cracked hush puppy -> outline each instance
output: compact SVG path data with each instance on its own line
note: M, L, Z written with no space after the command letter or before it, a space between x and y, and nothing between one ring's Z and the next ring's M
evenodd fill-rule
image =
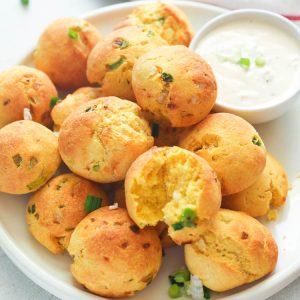
M140 57L134 66L132 74L132 84L137 102L144 110L151 112L156 120L168 122L171 127L186 127L195 124L205 118L212 108L215 102L217 94L217 87L215 78L211 68L198 54L184 46L162 46L151 51Z
M108 183L123 180L128 169L133 161L141 154L149 149L153 144L153 139L148 122L144 119L141 113L141 108L136 104L132 102L114 97L105 97L90 101L82 105L65 120L61 128L59 136L59 150L63 160L66 164L74 173L91 180L102 183Z
M72 89L87 85L86 70L87 59L92 49L100 39L100 35L95 27L86 20L75 18L63 18L55 21L50 24L41 35L36 49L34 53L34 60L37 68L45 72L58 87L64 89Z
M197 240L199 233L203 232L209 224L210 219L214 216L220 207L221 201L221 191L219 182L214 172L205 160L191 152L177 147L154 147L137 158L128 171L125 180L125 186L126 204L128 212L130 216L141 229L147 226L156 226L160 220L168 224L168 232L173 241L179 244L188 243Z
M111 210L107 207L96 210L83 219L76 227L71 237L68 250L74 261L71 267L71 271L76 280L90 291L98 295L106 297L128 297L145 288L149 285L157 273L160 267L162 258L162 250L159 238L154 228L139 229L129 217L125 209L119 208Z
M269 230L255 219L244 213L221 209L214 218L207 232L196 242L185 246L185 261L188 268L191 273L198 276L206 287L214 291L221 292L255 281L272 272L276 266L278 255L278 250L277 245Z
M51 112L51 116L54 123L54 127L55 131L59 131L62 124L67 117L68 116L81 105L89 101L100 97L102 93L100 88L84 87L80 88L73 93L66 96L66 98L57 102L57 103L54 107Z
M34 194L30 199L27 206L26 216L27 222L30 231L37 241L54 254L58 254L63 253L68 246L71 235L78 223L90 212L98 208L108 205L108 199L106 195L98 185L76 175L70 173L57 176L52 179L43 187Z
M24 119L24 108L28 108L30 112L33 121L40 123L47 127L50 127L52 123L50 116L50 109L51 111L50 102L52 97L57 97L57 92L55 87L47 75L43 72L30 67L18 65L5 71L0 74L0 128L12 122Z
M262 140L253 126L243 119L232 114L226 113L215 113L208 116L201 122L187 130L179 142L179 146L194 152L206 160L215 171L221 183L223 195L227 195L237 193L251 186L258 178L265 166L266 160L266 151Z
M58 144L57 137L47 128L33 121L25 120L11 123L0 129L0 160L1 164L0 173L0 191L12 194L24 194L32 192L38 189L46 183L55 173L60 165L61 159L58 150Z
M135 100L134 94L132 90L132 69L134 64L140 56L158 47L167 44L159 35L145 29L134 27L126 27L115 31L114 31L105 39L97 44L92 51L88 59L87 68L87 77L90 83L96 83L100 84L104 96L116 96L124 99Z
M257 217L267 215L273 209L282 207L285 203L288 191L288 180L287 175L283 167L275 157L268 153L265 169L253 185L246 189L236 194L229 195L224 197L222 203L222 207L245 212L253 217Z
M193 36L193 31L189 21L186 16L184 12L177 7L172 5L160 2L155 2L138 6L133 11L127 18L127 19L118 25L117 28L134 25L140 27L146 27L154 32L158 34L164 39L171 45L177 45L181 44L187 46L189 45L191 40Z

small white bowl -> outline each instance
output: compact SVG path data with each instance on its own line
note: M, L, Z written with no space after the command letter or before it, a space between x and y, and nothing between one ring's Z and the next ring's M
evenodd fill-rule
M191 42L190 48L196 51L197 46L204 36L214 29L232 21L250 19L254 21L257 20L270 24L284 31L299 42L299 51L300 49L300 31L298 27L287 19L277 14L263 10L253 9L242 9L220 15L205 24L196 34ZM287 96L269 102L256 105L253 107L246 107L227 103L219 99L218 98L214 107L214 111L221 112L229 112L240 116L254 124L263 123L275 119L287 111L291 107L293 103L300 95L300 80L298 89L294 91Z

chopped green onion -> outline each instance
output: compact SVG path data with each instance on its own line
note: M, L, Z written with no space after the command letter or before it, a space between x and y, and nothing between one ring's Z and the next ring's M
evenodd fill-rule
M162 16L158 18L157 21L160 22L161 26L162 25L165 23L166 17L164 16Z
M32 204L32 206L28 206L28 210L27 210L29 214L34 214L36 212L36 208L35 204Z
M266 64L266 60L262 57L258 57L255 59L255 63L257 67L262 67Z
M101 207L102 201L102 199L98 197L90 195L89 194L86 198L85 204L85 208L84 209L86 213L89 213Z
M37 158L35 157L31 157L29 163L29 169L32 169L38 162Z
M182 293L180 287L176 284L172 284L169 288L168 293L170 298L178 298L182 296Z
M153 31L149 30L146 35L147 37L151 37L155 35Z
M12 158L14 162L17 167L18 168L19 168L22 162L22 156L21 158L20 154L17 154L12 157Z
M21 0L21 4L25 6L27 6L29 4L29 0Z
M76 40L78 37L78 32L71 28L69 28L68 33L68 35L71 39Z
M241 57L239 61L239 65L246 70L248 70L250 67L250 60L249 58Z
M175 231L180 230L184 228L184 226L183 222L177 222L179 223L172 224L172 226Z
M185 208L182 213L182 216L181 217L182 221L193 221L195 220L197 216L195 211L190 208Z
M85 109L85 112L88 112L93 108L89 107Z
M151 135L155 138L157 138L159 135L159 124L157 123L152 123L151 130Z
M48 180L48 176L50 175L47 174L43 174L35 180L28 184L27 187L30 190L35 190L39 188L41 186Z
M125 62L125 60L122 56L119 60L114 63L111 64L107 64L108 69L110 70L114 70L116 69Z
M99 164L95 164L96 165L93 165L92 169L94 169L92 170L96 172L99 171L100 167L100 165Z
M171 74L163 72L161 76L162 76L163 81L167 82L170 83L168 82L173 82L173 76Z
M57 103L60 99L59 97L52 97L50 101L50 107L53 108Z
M253 144L257 146L262 146L262 142L259 138L258 136L253 136L252 141Z
M187 296L191 296L191 292L190 289L191 285L190 281L186 281L185 283L184 281L184 292Z
M206 299L210 299L211 297L210 293L210 289L206 288L208 287L203 286L204 298Z
M116 39L114 42L114 44L118 45L120 49L123 49L128 47L129 46L129 42L125 40L121 39Z

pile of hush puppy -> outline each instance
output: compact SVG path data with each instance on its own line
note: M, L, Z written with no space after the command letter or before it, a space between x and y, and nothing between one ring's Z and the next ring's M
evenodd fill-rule
M184 13L172 5L152 2L138 7L106 37L102 37L94 26L85 20L74 18L59 19L50 24L41 35L34 53L35 68L24 66L16 66L0 74L0 192L14 194L32 193L26 209L26 217L30 232L36 240L54 254L61 254L66 250L73 259L71 271L75 279L92 293L107 297L124 297L131 296L147 287L156 276L161 266L163 248L184 245L186 264L190 272L201 280L204 286L213 291L222 292L254 281L273 271L276 265L278 252L276 243L268 229L253 217L264 216L272 220L276 218L278 208L284 205L288 189L287 175L278 160L268 153L260 136L253 126L238 116L226 113L210 113L217 97L217 84L211 67L197 54L188 48L192 35L191 27ZM56 88L73 91L63 99L59 99ZM62 160L68 168L68 173L58 172Z

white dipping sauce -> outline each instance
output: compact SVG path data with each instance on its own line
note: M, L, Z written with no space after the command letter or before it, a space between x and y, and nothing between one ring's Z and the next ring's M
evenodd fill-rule
M224 102L238 106L253 106L265 103L271 101L275 101L290 95L297 90L300 84L300 48L299 43L288 34L279 28L259 21L243 20L238 20L226 24L214 29L205 35L200 41L196 50L212 67L217 80L218 88L218 101Z

